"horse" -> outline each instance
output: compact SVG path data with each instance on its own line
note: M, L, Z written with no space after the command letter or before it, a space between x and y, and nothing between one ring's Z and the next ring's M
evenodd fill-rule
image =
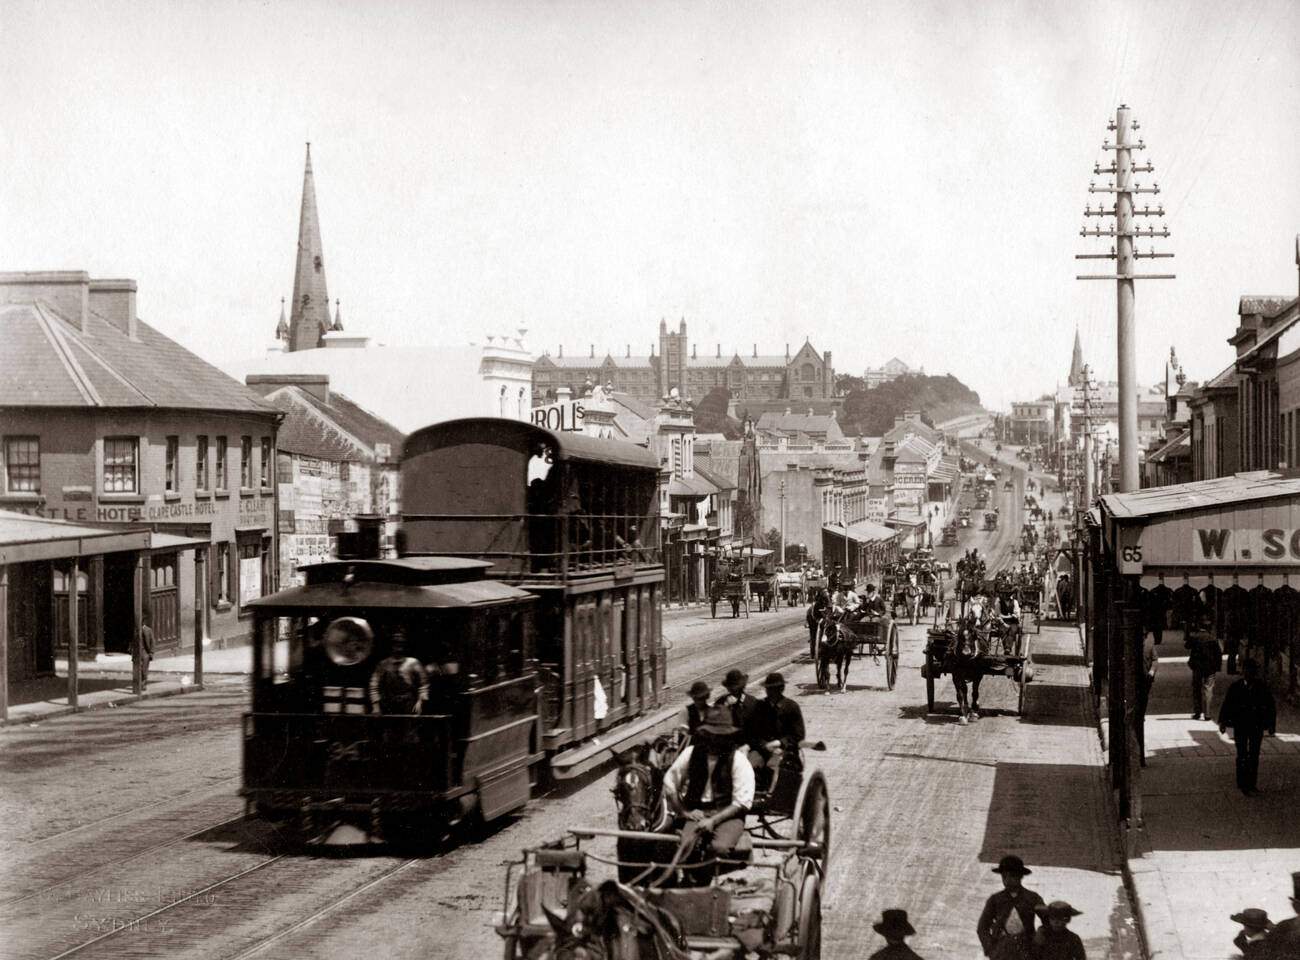
M976 598L967 612L956 624L955 632L951 634L944 668L952 677L957 700L959 715L958 723L965 725L971 720L979 720L978 705L979 688L983 676L982 649L988 643L981 622L984 611L982 599Z
M817 662L817 675L819 688L828 689L830 664L834 662L836 669L836 682L840 692L845 692L855 641L853 635L841 627L840 618L843 614L837 616L833 609L828 607L822 621L818 639Z
M650 741L639 744L618 756L619 766L612 791L616 805L618 828L625 831L667 833L672 823L672 814L663 791L663 777L686 743L685 727L680 727L671 734L659 736ZM620 838L616 842L618 860L624 863L618 869L620 881L627 882L639 876L644 870L637 864L653 861L658 844L653 841Z
M809 647L810 659L814 664L817 660L818 640L821 622L829 605L829 597L825 588L818 588L815 595L806 612L806 622L809 632Z
M907 610L912 625L916 625L919 621L921 613L922 599L923 592L917 582L917 574L909 574L907 586L905 588L905 594Z
M556 937L554 945L543 941L529 954L528 960L689 960L690 954L681 925L670 912L650 902L636 890L612 880L606 880L596 887L577 892L565 917L561 918L549 910L544 911Z

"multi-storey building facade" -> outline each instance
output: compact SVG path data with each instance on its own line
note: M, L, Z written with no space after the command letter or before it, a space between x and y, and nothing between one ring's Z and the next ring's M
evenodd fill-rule
M719 343L711 357L689 342L686 322L682 320L674 332L661 320L657 344L648 355L634 355L629 344L621 357L613 353L597 354L594 343L586 356L565 355L562 346L554 356L547 352L537 359L532 367L533 406L553 402L565 387L575 396L581 396L586 385L599 385L644 401L659 401L676 387L683 398L698 400L717 387L725 388L733 399L773 400L786 399L828 399L834 396L834 371L831 352L819 353L808 341L792 354L787 344L785 355L759 355L756 343L748 355L735 351L724 355Z
M12 365L0 380L0 506L7 510L94 524L152 528L155 535L144 600L159 652L175 651L194 638L195 607L202 611L202 635L219 643L244 640L248 627L246 603L275 588L276 526L275 455L280 411L249 389L198 358L137 317L134 280L92 280L85 272L0 273L0 335ZM90 654L129 652L134 637L129 584L134 571L109 554L78 569L78 583L88 600L78 611L82 649ZM44 641L60 647L67 632L57 613L66 602L68 573L47 569L48 582L34 588L52 593L56 627Z

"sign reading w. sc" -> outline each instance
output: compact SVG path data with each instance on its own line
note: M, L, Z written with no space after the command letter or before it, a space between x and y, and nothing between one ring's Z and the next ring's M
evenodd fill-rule
M1192 554L1194 562L1210 564L1300 564L1300 528L1292 529L1272 528L1260 529L1192 528Z
M585 410L583 402L579 400L571 400L533 408L531 414L532 424L557 432L580 432L584 431Z

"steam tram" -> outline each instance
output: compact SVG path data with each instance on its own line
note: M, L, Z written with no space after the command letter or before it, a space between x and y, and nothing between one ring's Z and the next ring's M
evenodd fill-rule
M642 736L665 702L666 664L660 609L664 573L659 546L658 461L649 451L625 442L552 432L523 422L483 418L438 423L408 437L400 467L402 511L395 559L380 559L377 528L340 538L340 560L304 567L306 583L254 601L252 708L243 721L243 795L251 810L317 837L334 823L349 822L374 838L403 842L430 838L467 817L490 821L526 804L538 776L573 777L607 759L609 749Z

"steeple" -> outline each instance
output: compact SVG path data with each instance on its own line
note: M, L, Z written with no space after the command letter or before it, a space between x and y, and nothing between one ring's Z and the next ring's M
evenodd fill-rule
M1070 371L1067 382L1072 387L1082 384L1084 376L1084 363L1078 327L1076 327Z
M317 348L321 345L321 337L331 326L328 310L328 303L319 220L316 201L309 143L306 152L293 297L291 311L288 350L294 351Z
M341 308L339 305L339 301L336 297L336 309L334 321L331 330L340 332L344 330L343 324L341 318Z
M285 310L285 300L281 297L281 308L279 320L275 332L275 339L278 341L287 341L289 336L289 325L286 319Z

